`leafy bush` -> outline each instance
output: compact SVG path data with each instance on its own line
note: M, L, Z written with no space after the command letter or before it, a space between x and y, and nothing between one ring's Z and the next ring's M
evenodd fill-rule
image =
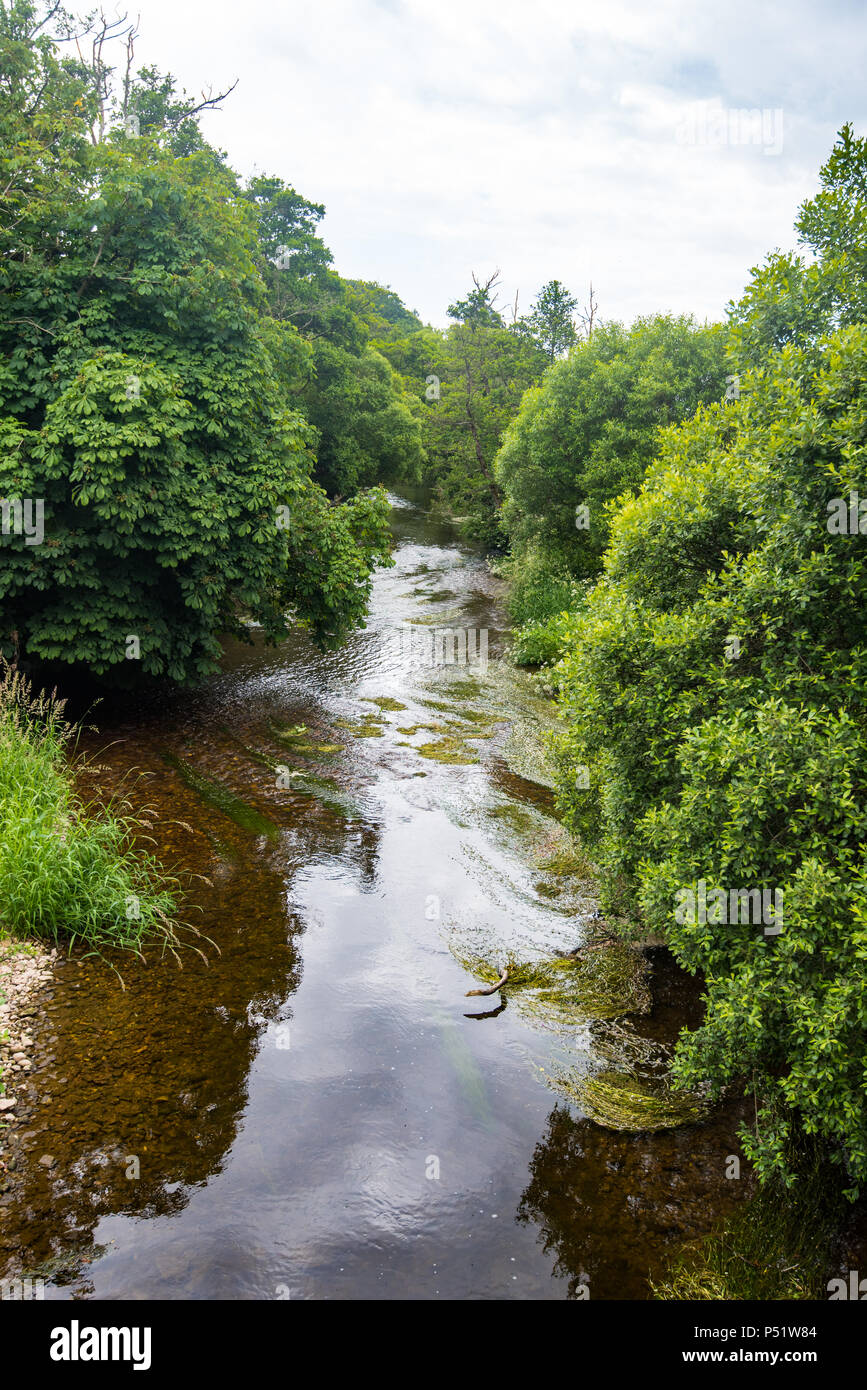
M867 1112L862 1102L867 1052L867 910L863 845L867 842L867 563L860 535L835 534L827 527L832 499L867 490L867 328L850 327L806 347L787 346L746 378L740 402L714 407L667 435L640 494L615 515L605 572L582 613L570 620L568 653L557 669L570 724L560 750L562 804L605 868L608 906L665 937L684 967L706 977L706 1021L679 1046L677 1070L685 1085L708 1077L716 1090L744 1076L762 1101L755 1129L743 1138L762 1175L786 1171L785 1151L797 1126L827 1143L858 1184L867 1176ZM784 905L782 931L768 935L754 925L677 920L677 893L699 887L779 891ZM588 791L575 778L575 765L590 768Z

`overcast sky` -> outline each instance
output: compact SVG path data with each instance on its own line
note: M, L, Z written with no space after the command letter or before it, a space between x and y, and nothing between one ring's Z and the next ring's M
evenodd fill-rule
M443 325L447 303L468 289L472 273L502 272L503 302L519 290L523 310L546 280L560 278L583 301L592 278L602 317L630 320L640 313L674 310L717 320L769 249L794 245L793 222L800 201L816 190L818 169L846 119L867 134L867 8L862 0L725 0L332 0L130 0L130 13L142 15L135 59L173 72L191 93L240 81L222 112L206 115L202 127L241 173L276 173L327 210L322 232L342 275L387 283L426 320ZM758 145L737 112L765 112Z

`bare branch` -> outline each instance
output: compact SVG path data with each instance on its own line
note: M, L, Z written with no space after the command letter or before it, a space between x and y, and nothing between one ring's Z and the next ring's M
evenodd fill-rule
M595 298L593 286L591 280L589 295L589 305L585 304L584 310L580 316L588 340L592 337L592 333L598 317L598 303Z
M239 79L234 82L225 92L213 97L202 93L203 100L199 103L184 110L171 124L169 128L174 129L185 120L190 119L205 109L216 109L237 87Z

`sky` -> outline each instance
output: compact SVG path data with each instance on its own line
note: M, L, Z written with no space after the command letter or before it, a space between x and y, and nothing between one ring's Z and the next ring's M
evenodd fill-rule
M557 277L585 304L592 280L602 319L630 321L640 314L675 311L717 321L771 249L794 247L797 208L818 189L818 172L845 120L867 134L867 6L863 0L728 0L723 4L689 0L257 0L131 0L130 16L141 15L135 61L172 72L191 95L239 84L220 111L206 113L201 127L241 174L274 173L327 210L321 231L341 275L389 284L426 322L445 325L447 304L499 269L502 308L518 297L524 312L544 282Z

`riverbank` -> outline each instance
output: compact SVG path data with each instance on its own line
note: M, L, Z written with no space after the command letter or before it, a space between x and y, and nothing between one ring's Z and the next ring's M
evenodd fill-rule
M9 1131L17 1123L18 1087L32 1070L32 1021L38 1012L41 991L53 977L52 968L58 954L56 948L47 949L41 944L0 937L0 1192L3 1188L2 1154Z

